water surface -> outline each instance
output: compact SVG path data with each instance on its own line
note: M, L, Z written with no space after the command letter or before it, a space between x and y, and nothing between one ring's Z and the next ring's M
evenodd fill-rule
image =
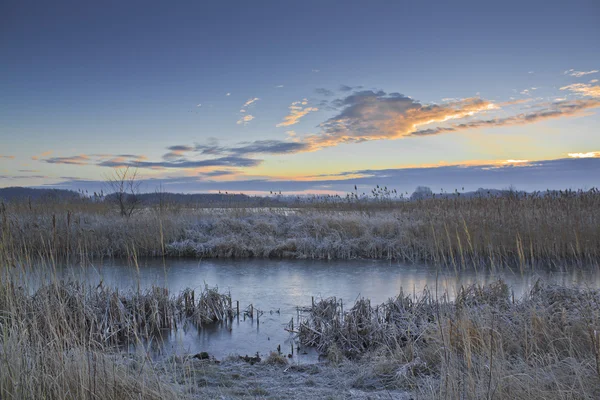
M372 304L381 303L403 290L405 294L419 295L425 288L453 298L460 286L475 283L484 284L503 278L517 297L521 297L540 278L550 282L568 286L575 285L600 288L600 275L597 270L586 270L571 268L567 271L543 270L524 272L506 270L498 271L466 271L442 270L426 265L413 265L367 260L344 261L270 260L227 260L151 259L139 260L139 270L124 260L102 260L86 267L70 267L59 271L62 276L87 281L95 285L102 280L104 284L124 290L149 287L153 285L166 286L175 294L186 288L201 290L206 285L219 288L220 292L230 292L234 303L239 300L241 311L251 304L264 312L259 323L254 319L235 319L231 326L216 325L197 329L190 326L168 336L156 347L161 350L154 354L192 354L205 351L219 359L232 354L252 355L258 352L263 356L280 346L284 354L289 354L294 343L293 336L284 329L293 317L297 322L297 306L309 306L312 300L334 296L350 306L359 297L371 298ZM306 348L307 355L294 349L294 359L300 362L311 362L317 358L314 352Z

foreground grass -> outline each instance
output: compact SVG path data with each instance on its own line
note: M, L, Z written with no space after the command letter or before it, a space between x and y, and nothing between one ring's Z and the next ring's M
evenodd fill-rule
M358 382L406 389L424 398L567 399L600 398L600 292L545 285L538 282L523 299L512 299L505 283L498 282L484 287L470 286L461 290L456 300L436 299L428 292L417 298L401 295L375 307L366 299L358 300L351 309L344 311L342 305L333 298L316 303L300 327L300 339L306 345L315 346L332 361L357 360L363 367Z
M194 294L189 291L173 294L162 288L121 292L107 288L54 281L35 290L24 287L18 277L28 274L26 270L17 271L3 270L0 289L0 398L92 399L163 398L349 398L500 399L592 399L600 397L600 293L596 291L538 284L523 299L513 299L502 281L484 287L470 286L462 290L455 301L434 297L426 292L418 297L400 295L381 305L372 305L368 299L359 299L353 306L343 305L335 299L324 299L308 309L299 327L298 336L304 345L316 347L329 363L312 366L289 365L286 358L273 354L261 363L250 365L233 358L220 362L181 357L153 361L141 345L166 329L176 329L184 319L202 325L231 316L231 298L212 290ZM125 354L121 350L128 344L139 345L137 354Z
M508 265L521 268L537 265L547 266L568 264L597 265L600 258L600 194L596 189L585 192L566 192L544 195L513 195L462 199L458 197L389 203L383 208L331 204L326 207L306 207L299 209L171 209L147 208L125 219L106 206L97 204L10 204L0 207L0 248L9 249L11 253L25 252L35 257L55 260L84 261L88 257L112 256L117 257L148 256L233 257L333 259L376 258L392 259L407 262L434 262L455 268Z

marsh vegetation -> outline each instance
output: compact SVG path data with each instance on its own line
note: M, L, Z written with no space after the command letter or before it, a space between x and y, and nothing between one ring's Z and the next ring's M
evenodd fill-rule
M217 257L258 258L343 259L365 258L386 259L405 262L430 262L457 267L545 266L566 264L595 265L600 257L600 192L594 190L528 194L510 193L500 196L426 198L414 201L395 201L384 199L379 201L325 202L307 203L300 207L260 208L185 208L167 204L144 207L130 217L121 217L119 207L84 200L69 202L13 202L0 205L0 218L3 246L14 252L25 251L32 256L53 259L66 259L79 262L90 257L166 256L208 258Z
M199 325L232 317L232 297L216 290L171 292L165 287L139 288L122 291L103 285L62 281L56 277L34 287L27 284L36 269L44 268L51 273L62 262L86 266L97 257L127 257L134 266L138 257L229 257L329 259L380 258L406 262L429 262L447 270L512 268L597 267L600 256L600 195L596 190L558 194L469 198L426 198L409 202L300 207L269 209L214 209L150 206L123 217L116 208L88 201L56 202L13 202L0 205L1 238L0 243L0 393L2 398L173 398L219 396L238 398L366 397L475 398L503 399L522 398L590 399L600 397L599 293L592 289L559 287L540 282L521 298L514 298L504 282L463 288L455 300L427 292L416 295L401 294L380 305L359 298L355 304L342 304L336 299L325 299L309 306L294 330L304 345L315 347L329 361L327 365L305 366L290 364L276 354L253 366L236 358L220 360L176 356L154 361L144 345L166 330L179 329L183 320ZM123 346L134 344L136 351L123 353Z

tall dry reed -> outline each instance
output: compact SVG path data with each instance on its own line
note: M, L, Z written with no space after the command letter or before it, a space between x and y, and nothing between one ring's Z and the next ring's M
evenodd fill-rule
M523 299L512 300L505 283L500 282L484 287L471 286L463 289L454 302L437 298L428 292L417 298L403 295L375 307L362 298L344 312L339 301L328 299L315 303L299 327L299 337L304 344L315 347L337 364L347 358L358 360L361 368L355 379L356 386L382 385L405 388L418 393L420 398L471 399L594 399L600 397L600 315L600 292L547 285L538 282Z
M565 192L542 195L515 194L495 197L441 198L396 202L383 209L371 207L349 209L339 206L287 209L189 209L167 210L147 208L126 219L106 208L89 208L67 204L47 207L43 204L24 205L10 204L0 208L1 246L48 259L68 259L72 261L83 261L84 256L100 256L131 257L134 248L137 256L157 256L293 258L324 259L382 258L410 262L434 262L454 268L509 265L520 268L537 265L588 264L597 265L600 258L600 193L594 189L586 192Z

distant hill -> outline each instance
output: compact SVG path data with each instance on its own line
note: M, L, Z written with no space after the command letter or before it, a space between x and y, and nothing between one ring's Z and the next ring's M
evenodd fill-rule
M44 200L63 201L72 200L80 198L80 194L72 190L56 189L43 189L20 187L9 187L5 188L0 188L0 200L8 201L25 200L31 199L32 200Z

